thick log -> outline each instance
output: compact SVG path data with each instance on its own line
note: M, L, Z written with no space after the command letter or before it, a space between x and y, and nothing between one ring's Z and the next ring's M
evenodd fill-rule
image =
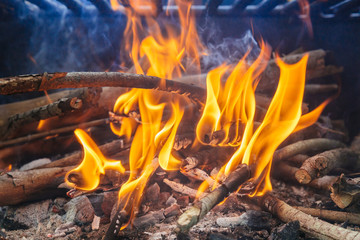
M135 74L115 72L72 72L68 73L64 72L62 73L49 73L29 75L24 75L0 79L0 94L6 95L10 94L34 91L43 91L53 89L92 87L118 87L131 88L156 89L173 92L177 92L181 94L190 93L193 97L204 100L205 92L203 88L189 85L179 82L169 80L165 80L157 77Z
M360 198L360 177L356 178L351 178L345 177L342 175L336 179L330 187L331 193L330 195L335 204L339 207L343 209L348 207L354 204L359 202Z
M301 167L296 173L295 176L299 183L303 184L307 184L314 179L325 175L335 168L343 168L347 169L348 168L354 171L360 167L359 159L359 155L353 151L349 149L341 148L330 150L314 156L306 160Z
M212 192L208 194L200 200L194 204L194 206L190 208L186 211L178 218L176 231L178 234L186 232L193 226L199 222L212 208L222 201L232 192L238 190L239 186L249 179L251 175L250 172L250 168L246 165L241 165L236 170L232 172L226 180L217 188Z
M15 205L23 202L37 200L45 199L49 197L59 195L59 193L65 194L65 191L60 191L57 188L60 184L64 182L64 177L67 172L73 168L73 166L62 168L37 169L26 171L19 171L9 172L1 176L0 177L0 206Z
M360 232L353 231L337 226L331 224L309 215L299 210L294 208L282 201L274 197L269 194L267 194L260 200L262 205L269 211L278 217L281 221L286 222L299 221L301 230L306 233L317 238L322 239L356 240L360 240Z

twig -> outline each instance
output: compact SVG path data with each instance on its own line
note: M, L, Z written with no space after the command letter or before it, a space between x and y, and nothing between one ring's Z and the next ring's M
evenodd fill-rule
M243 164L230 174L223 184L222 184L212 192L208 194L200 200L194 204L194 206L190 208L185 212L178 218L176 232L179 233L187 232L190 228L196 224L216 205L222 201L232 192L236 191L239 187L242 184L250 178L250 170L248 166Z
M322 209L308 208L303 207L299 206L298 208L297 206L293 208L295 208L301 211L314 217L318 217L322 219L337 222L347 222L353 224L360 225L360 214L344 212L327 210Z
M296 173L295 176L299 183L303 184L307 184L314 179L327 174L333 169L338 167L343 168L350 168L356 170L359 166L359 158L358 154L353 151L349 149L341 148L330 150L314 156L306 160L301 167Z
M335 140L320 138L314 138L316 139L311 139L300 141L297 142L286 146L278 150L274 153L273 161L276 162L283 161L281 160L287 159L298 154L305 154L311 152L321 152L327 150L336 148L345 147L345 144Z
M91 87L119 87L151 89L156 89L173 92L177 92L181 94L189 93L194 97L200 99L204 99L206 93L204 89L202 88L170 80L166 80L156 77L144 75L115 72L74 72L68 73L64 72L62 73L49 73L29 75L24 75L0 79L0 94L5 95L33 91L41 91L53 89Z
M323 239L356 240L360 240L360 232L353 231L340 227L331 224L321 220L313 217L301 211L294 208L282 201L274 197L267 193L261 200L262 205L269 211L278 217L281 221L286 222L299 221L301 230L316 238Z
M26 124L50 118L55 116L59 116L63 115L68 112L71 112L75 110L79 110L83 105L82 100L75 97L76 98L63 98L53 103L22 113L14 115L7 119L7 123L0 130L1 135L1 139L4 139L25 124Z
M34 134L31 134L27 136L17 138L6 141L0 142L0 148L8 147L9 146L16 144L18 144L27 142L52 135L55 135L63 133L70 132L78 128L82 128L82 129L100 125L108 124L110 119L106 118L105 119L101 119L75 125L65 127L51 130L50 131L42 132Z
M191 188L184 185L180 183L175 182L168 179L164 179L163 182L168 185L171 189L175 191L191 197L195 198L197 193L197 190Z

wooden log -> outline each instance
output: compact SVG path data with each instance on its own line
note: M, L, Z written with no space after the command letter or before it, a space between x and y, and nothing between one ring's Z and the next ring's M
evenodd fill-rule
M274 153L273 161L276 162L282 161L296 155L301 154L314 153L332 149L336 148L345 147L345 144L335 140L320 138L313 138L315 139L310 139L297 142L286 146L278 150Z
M0 139L6 139L10 135L14 133L19 128L25 124L36 122L40 120L44 120L56 116L61 116L69 112L81 109L83 104L81 99L75 98L63 98L57 101L47 105L22 113L13 115L7 119L6 123L0 129L0 135L1 135Z
M330 195L335 204L339 207L343 209L348 207L354 204L359 202L360 198L360 177L358 178L352 178L344 177L344 175L339 176L330 187L331 193Z
M303 184L307 184L314 179L325 175L335 168L343 168L347 169L347 168L351 169L355 171L360 167L359 155L353 151L349 149L341 148L330 150L314 156L306 160L301 167L296 173L295 176L299 183Z
M251 175L250 172L250 168L246 165L242 164L234 171L233 171L223 183L213 191L198 201L190 208L186 211L178 218L176 231L178 234L186 232L193 226L199 222L212 208L222 201L232 192L238 190L239 186L249 179Z
M308 94L317 94L330 93L338 91L339 87L337 84L306 84L305 87L305 93Z
M64 127L57 129L49 130L49 131L32 134L31 134L27 136L17 138L5 141L0 142L0 148L11 146L11 145L24 143L35 140L41 138L48 137L48 136L71 132L78 128L87 128L95 126L107 124L109 123L109 119L107 118L105 119L101 119L88 122L70 126Z
M173 92L177 92L181 94L190 93L195 98L203 100L206 94L203 88L189 85L179 82L168 80L164 80L157 77L135 74L115 72L72 72L68 73L65 72L61 73L49 73L17 76L4 78L0 79L0 94L7 95L17 93L35 91L41 91L53 89L92 87L116 87L133 88L156 89Z
M193 198L195 198L197 193L197 190L191 188L183 184L172 181L168 179L164 179L163 182L168 185L171 189L177 192L181 193L185 195L187 195Z
M23 202L37 200L45 199L54 196L59 195L59 193L65 194L65 192L58 189L57 188L60 184L64 182L64 175L75 166L71 166L69 167L61 168L35 169L27 171L17 171L9 172L1 176L0 177L0 206L15 205Z
M354 213L335 211L327 210L323 209L307 208L299 206L295 206L294 208L299 210L314 217L318 217L325 220L336 222L347 222L351 224L353 224L360 225L360 214Z
M360 240L360 232L350 230L337 226L331 224L321 220L313 217L299 210L294 208L282 201L274 197L267 193L260 201L262 206L263 206L269 211L278 217L281 221L286 222L299 221L301 231L302 231L314 237L321 239L356 240Z

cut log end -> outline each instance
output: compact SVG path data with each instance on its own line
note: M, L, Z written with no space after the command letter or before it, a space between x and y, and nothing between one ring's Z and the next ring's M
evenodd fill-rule
M295 177L299 183L303 184L307 184L311 182L312 179L310 175L307 171L303 169L299 169L297 172L296 170Z

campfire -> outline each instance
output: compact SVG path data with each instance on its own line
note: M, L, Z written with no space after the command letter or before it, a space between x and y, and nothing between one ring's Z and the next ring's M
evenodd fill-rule
M343 67L328 62L331 53L322 49L307 51L300 49L282 56L267 42L259 37L256 41L253 32L249 31L241 37L242 46L235 58L217 52L199 37L196 20L197 9L191 2L180 0L170 1L164 8L155 1L136 1L120 2L112 0L108 6L106 1L94 3L99 8L115 14L125 14L127 19L119 52L119 62L102 72L59 72L12 76L0 79L0 94L5 95L24 94L28 92L44 92L46 96L2 105L0 156L0 194L2 239L36 238L101 239L127 238L132 239L239 239L292 239L314 237L320 239L360 239L359 189L360 143L357 136L350 143L343 119L334 119L322 114L325 108L339 96ZM289 1L283 8L297 7L300 21L310 36L314 34L311 20L309 1ZM226 10L211 3L207 9L210 15ZM264 11L269 1L264 1L251 11ZM28 156L17 161L13 160L20 151Z

